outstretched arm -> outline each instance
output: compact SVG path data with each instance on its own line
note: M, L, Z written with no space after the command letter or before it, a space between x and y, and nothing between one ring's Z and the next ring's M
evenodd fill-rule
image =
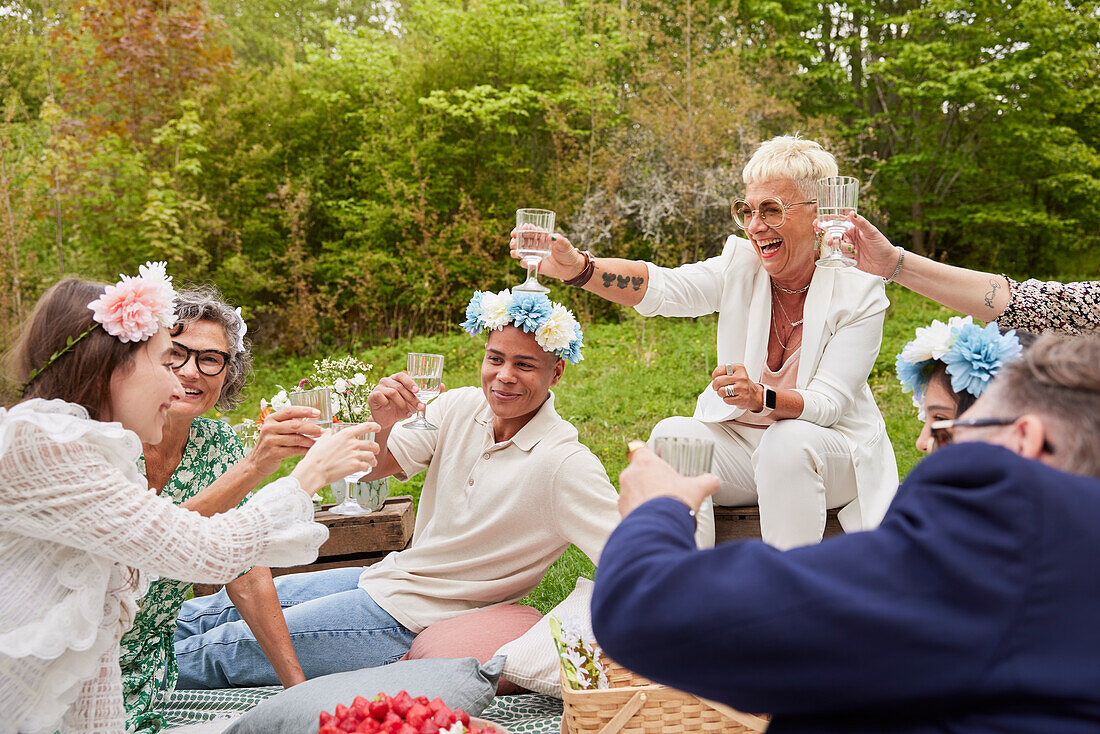
M619 305L636 306L645 295L648 285L648 270L644 262L615 258L593 258L594 270L584 289ZM563 281L575 279L585 270L586 260L579 250L571 244L567 238L560 234L554 234L551 244L551 256L540 263L538 273ZM512 257L518 259L516 237L513 231L510 245Z
M996 320L1005 309L1010 299L1009 283L1004 276L962 268L935 261L895 246L873 225L861 216L855 215L851 219L855 225L844 237L856 247L857 268L888 279L942 304L986 322Z
M284 688L288 688L304 681L305 677L296 655L274 585L270 568L258 566L225 585L227 594L255 636L257 641L271 664Z

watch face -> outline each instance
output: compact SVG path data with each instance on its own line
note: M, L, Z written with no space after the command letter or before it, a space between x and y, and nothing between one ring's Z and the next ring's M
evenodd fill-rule
M776 406L776 392L769 388L765 388L765 407L770 410L774 410Z

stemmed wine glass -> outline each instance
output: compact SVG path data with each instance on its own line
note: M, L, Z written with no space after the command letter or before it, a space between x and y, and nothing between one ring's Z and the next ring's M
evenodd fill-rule
M528 278L522 283L511 290L539 293L549 293L549 289L537 282L538 267L542 260L551 255L551 242L550 238L555 226L555 212L543 209L523 208L516 211L516 252L528 271Z
M341 480L334 482L330 485L334 498L339 504L329 509L332 514L344 515L353 515L370 514L373 510L361 507L355 494L355 489L359 480L368 475L369 472L357 472L346 476ZM336 423L333 427L334 432L357 427L358 423ZM375 433L371 432L364 435L363 439L373 441Z
M849 214L856 214L859 184L858 179L847 176L835 176L819 179L817 186L817 226L824 231L821 247L821 256L815 263L817 267L837 268L854 266L856 262L853 258L844 256L841 251L843 234L854 226L848 219Z
M440 394L441 379L444 359L444 355L425 353L409 353L407 357L407 372L418 388L417 396L419 400L425 404ZM416 418L402 424L406 428L422 430L437 430L437 427L426 420L425 411L421 410Z

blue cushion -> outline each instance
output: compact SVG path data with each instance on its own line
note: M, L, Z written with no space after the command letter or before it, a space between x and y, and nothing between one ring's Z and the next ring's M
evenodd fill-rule
M265 700L225 730L225 734L299 734L316 730L319 714L322 710L333 712L338 704L349 706L358 695L370 699L381 692L394 696L404 689L414 697L423 695L431 699L439 696L451 709L461 708L476 717L492 702L505 657L497 656L482 664L475 658L449 659L426 659L402 661L383 666L323 676L302 683Z

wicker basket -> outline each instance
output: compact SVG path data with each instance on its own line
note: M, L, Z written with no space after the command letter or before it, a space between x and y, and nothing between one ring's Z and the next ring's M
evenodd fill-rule
M769 724L767 719L735 710L728 706L652 682L626 669L605 656L601 659L607 666L610 689L573 690L561 671L562 695L564 706L561 728L562 734L735 734L764 732Z

